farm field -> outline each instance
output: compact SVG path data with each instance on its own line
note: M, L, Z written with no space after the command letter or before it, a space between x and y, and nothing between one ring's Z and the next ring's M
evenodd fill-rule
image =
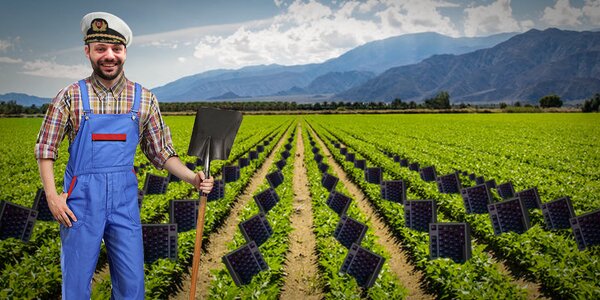
M248 166L241 167L237 179L226 183L222 197L208 203L204 234L204 247L197 292L202 299L262 298L266 299L300 297L311 299L453 299L457 298L516 299L600 299L600 245L580 250L571 228L549 230L541 208L528 208L529 225L523 233L509 232L497 234L488 213L468 213L460 193L441 193L435 181L424 181L418 170L434 165L437 176L457 173L462 188L477 187L476 178L494 180L497 185L510 182L515 193L535 187L542 205L568 195L576 216L600 210L600 115L596 114L470 114L245 116L228 160L211 163L211 172L218 179L223 179L223 166L239 166L239 158L250 158ZM11 237L0 241L0 299L56 298L60 296L60 239L56 222L37 220L28 243ZM407 200L433 200L437 208L437 222L465 223L471 229L470 258L463 263L447 258L430 259L430 238L427 231L411 229L405 216L408 208L402 203L386 200L378 183L371 183L354 163L363 159L366 168L380 168L382 180L403 181ZM33 150L41 118L20 119L0 119L0 165L3 179L0 183L0 200L31 208L41 184ZM162 258L146 263L146 296L150 299L188 299L189 277L195 233L193 229L177 233L177 259ZM223 256L248 244L238 225L261 213L272 228L271 236L257 247L268 267L257 274L246 285L238 286L221 260ZM359 245L382 260L371 287L363 289L364 277L341 271L350 249L333 236L340 222L349 217L367 226ZM186 183L170 182L165 194L143 195L140 215L143 224L165 224L170 222L169 210L172 200L197 199L197 193ZM184 162L195 164L197 159L186 155L193 122L192 116L166 116L165 121L171 130L175 147ZM92 284L92 299L105 299L111 297L106 252L103 248ZM254 199L271 187L266 175L281 171L282 183L273 188L279 199L270 211L265 211ZM152 167L138 148L135 160L140 191L148 174L167 176L168 172ZM55 170L57 186L61 186L68 155L68 141L63 141ZM334 192L345 195L349 201L343 212L335 211L328 204ZM330 190L323 185L324 172L339 179ZM503 196L498 189L490 187L491 203L501 203ZM401 164L400 159L412 164L419 163L416 172Z

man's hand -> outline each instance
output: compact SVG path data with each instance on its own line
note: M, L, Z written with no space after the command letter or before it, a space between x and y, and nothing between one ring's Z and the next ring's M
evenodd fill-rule
M207 179L205 175L201 170L200 172L196 173L193 184L197 189L201 191L205 194L209 194L211 191L213 187L214 183L214 179L211 175L211 177Z
M61 224L67 227L72 227L71 219L76 223L77 219L74 214L69 208L66 203L66 198L67 200L68 195L67 193L63 193L59 195L55 194L51 195L46 195L48 206L52 214L57 221Z

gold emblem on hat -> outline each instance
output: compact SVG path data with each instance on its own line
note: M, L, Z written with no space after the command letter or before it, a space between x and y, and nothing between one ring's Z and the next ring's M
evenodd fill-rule
M96 32L102 32L106 31L108 26L106 21L102 19L95 19L94 21L93 19L91 26L93 31Z

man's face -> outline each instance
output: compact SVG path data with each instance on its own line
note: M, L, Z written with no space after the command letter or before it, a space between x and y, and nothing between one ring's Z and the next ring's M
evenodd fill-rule
M85 46L86 55L90 60L94 73L104 80L112 80L118 77L122 73L123 67L126 57L126 47L121 44L95 43L91 43Z

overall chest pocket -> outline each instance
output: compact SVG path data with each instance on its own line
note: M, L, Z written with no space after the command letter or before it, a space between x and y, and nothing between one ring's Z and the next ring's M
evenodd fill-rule
M93 167L97 168L106 167L110 167L128 165L129 163L129 158L127 146L127 135L123 133L92 133L92 155Z

